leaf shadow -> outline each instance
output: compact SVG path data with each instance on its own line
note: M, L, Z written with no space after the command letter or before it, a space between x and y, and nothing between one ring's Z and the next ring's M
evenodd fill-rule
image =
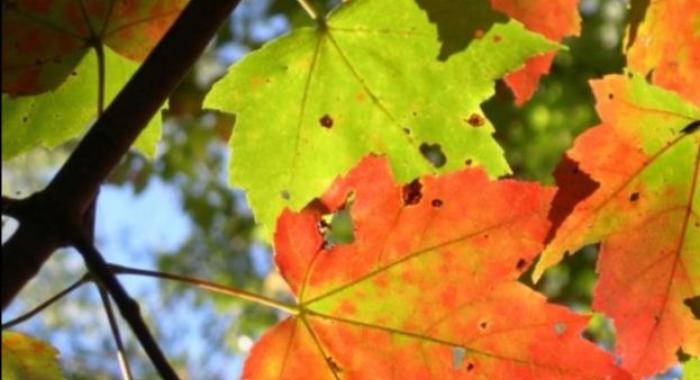
M497 22L505 22L509 19L503 14L494 10L488 0L455 1L451 0L415 0L418 6L427 13L430 22L437 26L438 38L442 45L437 58L442 61L446 61L451 56L468 48L472 41L479 39Z

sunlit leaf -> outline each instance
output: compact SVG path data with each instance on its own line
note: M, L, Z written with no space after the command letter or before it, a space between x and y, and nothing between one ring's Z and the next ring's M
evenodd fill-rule
M560 41L566 36L577 36L580 31L580 19L578 11L578 0L491 0L494 8L503 11L511 17L521 22L529 29L540 33L553 41ZM517 103L521 105L530 98L538 86L540 77L548 73L555 53L551 52L541 56L530 58L525 67L513 73L508 74L504 79L513 92Z
M676 0L672 1L650 1L647 8L641 24L633 24L628 38L632 43L627 52L627 62L630 69L651 77L654 84L675 91L684 96L696 105L700 105L700 2L696 0ZM643 9L644 3L638 6Z
M297 214L286 210L279 219L275 236L276 263L298 300L300 313L273 327L253 349L244 369L243 379L466 379L477 378L512 379L621 379L629 377L615 365L612 357L580 337L589 317L572 313L564 307L548 304L543 296L516 281L540 250L548 228L547 211L554 189L512 180L490 181L482 169L468 169L439 177L427 176L402 187L394 183L386 160L370 156L332 186L324 196ZM319 228L322 214L339 210L349 204L354 230L354 243L329 246Z
M574 210L566 217L554 216L554 224L560 224L535 271L535 278L539 277L543 270L559 262L565 253L572 253L584 245L602 241L598 266L600 278L594 294L593 308L612 317L617 333L617 350L624 366L638 376L648 376L662 371L676 362L675 352L680 348L689 354L700 355L700 324L684 301L700 294L700 189L698 185L700 160L700 110L673 93L648 84L639 75L631 78L618 75L592 82L602 124L582 134L567 153L566 170L559 170L557 181L561 188L553 205L567 204Z
M337 174L347 171L367 153L382 153L388 156L394 173L401 182L428 172L449 172L471 164L485 167L491 176L506 174L509 170L500 148L492 138L493 128L483 115L479 104L492 95L494 80L522 65L526 58L551 50L557 46L491 9L487 0L465 2L396 0L359 0L345 3L331 15L323 26L299 29L246 56L212 90L204 105L238 114L232 139L231 182L245 189L257 219L269 229L283 207L300 208L330 184Z

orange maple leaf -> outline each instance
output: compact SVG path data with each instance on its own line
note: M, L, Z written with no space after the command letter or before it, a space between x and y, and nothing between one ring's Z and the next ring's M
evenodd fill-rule
M427 176L402 187L394 183L386 160L369 156L345 177L337 180L328 192L297 214L287 210L279 217L275 235L276 263L298 300L298 313L270 329L254 347L244 368L244 379L596 379L629 378L614 362L613 357L580 337L589 317L573 313L564 307L548 304L545 298L517 281L538 253L548 229L547 212L554 189L514 180L489 181L482 169L471 169L439 177ZM319 226L323 214L345 207L351 197L351 215L354 226L354 242L329 247Z
M614 75L592 83L602 124L583 133L568 152L564 167L572 170L560 170L556 179L561 188L553 204L569 204L573 210L568 216L554 215L556 233L544 252L534 275L538 279L544 270L558 262L566 252L574 252L584 245L602 241L598 266L600 278L594 293L593 308L609 315L615 322L617 347L623 366L639 377L649 376L664 370L677 362L676 353L680 347L688 354L700 355L700 321L695 319L685 301L700 294L700 189L698 185L700 161L700 134L697 130L700 110L669 91L647 84L643 78ZM588 176L598 185L588 187L590 191L579 193Z

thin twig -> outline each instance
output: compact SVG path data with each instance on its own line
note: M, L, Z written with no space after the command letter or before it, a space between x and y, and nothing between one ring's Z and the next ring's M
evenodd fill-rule
M147 270L111 264L110 267L115 274L125 274L145 276L149 277L172 280L196 286L202 289L216 293L231 296L274 308L293 315L299 314L299 310L297 306L285 303L260 295L235 288L192 277L180 275L157 271Z
M99 292L110 327L117 349L117 354L122 377L123 380L132 380L133 378L124 347L121 336L118 324L114 315L110 300L106 290L102 287L97 285Z
M131 298L117 279L99 251L89 241L82 233L76 232L72 240L74 246L81 254L86 264L93 276L108 292L117 305L122 316L127 322L154 365L161 377L165 379L179 379L167 360L142 317L138 303ZM77 227L75 231L81 231Z
M47 300L43 302L31 310L14 319L2 324L2 330L10 328L31 318L62 298L81 286L81 285L90 280L89 274L86 274L80 279L75 282L68 287L64 289Z
M298 2L301 6L306 12L313 20L318 21L319 19L319 13L315 6L308 0L298 0Z

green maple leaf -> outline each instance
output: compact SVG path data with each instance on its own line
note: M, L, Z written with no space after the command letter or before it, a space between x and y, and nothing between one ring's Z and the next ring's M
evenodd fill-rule
M14 97L3 95L2 100L2 161L6 160L25 152L38 145L47 148L53 148L73 138L80 136L89 124L95 119L97 96L97 63L95 54L88 54L82 62L75 70L75 74L70 77L56 90L34 96ZM114 98L122 87L138 68L138 63L130 61L106 49L105 53L106 65L109 69L105 79L105 99L109 101ZM148 157L153 157L161 134L161 117L154 117L139 136L134 147Z
M336 176L347 171L367 153L386 154L394 174L399 181L406 181L426 173L447 172L471 165L483 166L492 177L510 173L502 151L492 137L493 127L483 115L479 105L493 94L494 81L523 64L528 57L552 50L558 46L491 9L486 0L468 2L395 0L360 0L344 3L317 27L301 28L266 45L243 59L214 87L204 105L237 114L237 122L231 141L230 182L247 190L249 203L267 235L277 216L284 207L299 209L330 184ZM439 165L433 165L422 153L431 152L439 158Z

